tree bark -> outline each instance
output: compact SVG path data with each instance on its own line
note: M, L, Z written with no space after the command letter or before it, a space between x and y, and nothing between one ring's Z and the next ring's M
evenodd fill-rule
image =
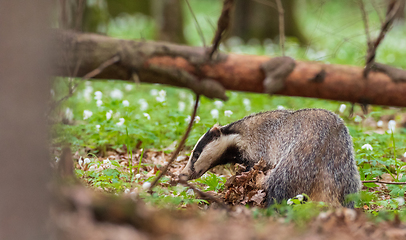
M161 41L165 41L177 43L184 43L186 42L183 31L183 23L182 4L181 0L156 0L152 1L152 5L155 19L157 27L157 40Z
M235 10L230 36L237 36L241 38L245 41L247 41L252 38L263 40L267 38L273 39L279 35L279 26L278 11L276 7L275 1L259 0L261 1L247 0L235 0ZM295 5L295 0L284 0L282 3L284 10L284 15L285 23L284 25L286 36L296 37L301 44L306 44L307 40L300 29L297 23L294 11ZM275 6L266 5L266 3L270 4Z
M94 34L83 34L65 31L57 33L59 46L56 50L59 57L55 60L56 64L55 75L64 76L69 76L77 70L75 76L80 77L97 68L104 62L114 56L119 56L120 61L108 67L95 77L101 79L112 79L132 81L134 77L143 82L158 83L191 88L195 91L199 91L201 86L195 87L207 79L211 79L210 85L216 83L215 88L223 87L229 90L263 93L265 74L260 66L271 58L263 56L256 56L219 53L213 60L208 60L208 49L200 47L192 47L159 42L153 42L122 40ZM295 61L296 66L284 81L284 88L276 93L282 95L318 98L366 104L397 106L406 106L406 75L398 72L396 79L392 79L386 74L379 72L371 72L366 80L362 77L363 69L359 67L308 62ZM218 98L221 94L217 95L213 96ZM394 70L385 69L390 72ZM198 80L189 80L193 78Z
M48 222L50 199L49 181L51 172L47 146L48 138L46 111L50 88L50 79L49 72L50 60L48 56L49 51L49 26L51 1L45 0L16 0L12 1L0 1L0 76L1 80L0 95L0 158L2 162L0 169L0 240L38 240L49 239L46 229Z

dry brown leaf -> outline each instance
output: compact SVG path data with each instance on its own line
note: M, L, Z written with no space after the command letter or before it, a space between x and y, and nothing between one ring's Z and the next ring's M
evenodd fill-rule
M258 206L262 204L261 203L265 200L266 194L264 191L265 190L258 190L256 194L253 196L252 196L250 200L256 203Z

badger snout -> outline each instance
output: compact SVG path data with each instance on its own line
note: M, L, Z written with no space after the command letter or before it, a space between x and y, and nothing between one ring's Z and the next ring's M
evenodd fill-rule
M180 173L178 177L180 181L188 181L189 180L189 176L187 174L181 173Z
M179 180L183 180L186 181L191 179L191 177L193 174L192 169L191 171L190 160L187 164L182 170L179 175Z

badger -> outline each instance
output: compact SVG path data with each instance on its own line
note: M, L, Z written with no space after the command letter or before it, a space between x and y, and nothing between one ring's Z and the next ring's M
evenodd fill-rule
M296 111L282 110L269 111L251 115L237 121L224 126L215 125L200 138L193 149L187 164L178 177L189 180L199 178L207 171L215 166L230 163L238 163L244 165L248 171L262 158L266 163L266 167L271 169L264 183L267 195L266 202L268 206L304 193L308 195L312 201L322 201L336 207L340 206L353 207L353 203L346 201L346 195L358 192L361 187L361 183L354 157L352 139L342 119L332 112L322 109L304 109Z

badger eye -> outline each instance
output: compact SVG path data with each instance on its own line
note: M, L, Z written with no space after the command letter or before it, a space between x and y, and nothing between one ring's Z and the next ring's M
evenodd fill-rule
M198 159L200 155L201 154L197 152L194 154L194 158Z

